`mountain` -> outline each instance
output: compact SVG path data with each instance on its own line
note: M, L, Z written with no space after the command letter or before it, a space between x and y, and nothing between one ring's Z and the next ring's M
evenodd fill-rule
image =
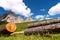
M18 16L17 18L13 12L9 12L9 14L3 14L1 18L2 18L2 21L6 21L9 22L13 21L15 23L19 23L23 22L23 21L22 17Z
M27 17L26 20L23 20L21 16L16 17L14 13L12 12L7 13L9 14L3 14L0 18L0 20L9 22L13 21L14 23L18 23L29 22L33 21L34 20L30 17Z
M2 19L0 15L0 21Z
M26 22L30 22L34 20L30 17L27 17L25 21Z
M6 18L8 14L4 14L0 17L2 17L2 19Z
M20 23L24 22L24 21L21 16L18 16L16 19L16 23Z
M8 22L14 21L15 19L16 18L14 13L13 12L9 12L9 14L3 14L2 17L3 17L2 21L4 21L4 20Z

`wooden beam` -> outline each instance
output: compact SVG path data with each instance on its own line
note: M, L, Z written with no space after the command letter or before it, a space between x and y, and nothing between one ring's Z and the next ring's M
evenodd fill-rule
M24 34L24 31L20 31L18 32L14 32L9 35L20 34Z

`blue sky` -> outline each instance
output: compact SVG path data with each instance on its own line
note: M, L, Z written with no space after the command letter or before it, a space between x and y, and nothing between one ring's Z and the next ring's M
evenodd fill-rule
M27 8L29 8L29 12L28 13L30 12L31 14L28 14L30 18L30 17L33 18L34 20L42 20L42 19L59 18L60 17L60 12L58 10L60 10L58 7L56 7L56 4L57 6L60 5L60 0L23 0L23 2L25 4L25 6L27 6ZM7 8L5 9L5 7L2 6L0 6L0 15L3 15L5 13L9 12L9 10L12 10L8 8L8 10L6 10ZM21 14L24 13L24 12L21 13L21 12L19 12L19 9L18 12L16 12L13 10L14 13L17 15L19 15L22 16L22 18L25 18L28 17L27 15ZM57 9L57 10L54 10L54 9ZM3 1L2 1L3 4ZM52 10L52 11L49 10ZM52 11L54 11L52 12ZM1 2L1 1L0 1ZM1 4L0 4L1 5ZM7 6L8 6L8 5ZM17 6L18 6L18 5ZM59 6L60 7L60 6ZM54 8L53 8L54 7ZM22 8L23 9L23 8ZM50 13L51 12L51 13ZM19 13L20 13L20 14ZM32 14L32 15L31 15Z

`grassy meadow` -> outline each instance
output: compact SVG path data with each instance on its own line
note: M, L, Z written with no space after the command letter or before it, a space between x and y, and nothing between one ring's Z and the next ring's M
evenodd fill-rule
M4 35L0 35L0 40L60 40L60 33L56 34L52 34L51 33L52 37L42 37L38 34L39 35L33 35L27 36L23 34L12 35L10 36ZM26 29L28 24L32 23L34 22L28 22L26 23L20 23L16 24L17 26L17 30L15 31L21 31ZM2 25L0 25L0 26L4 26Z

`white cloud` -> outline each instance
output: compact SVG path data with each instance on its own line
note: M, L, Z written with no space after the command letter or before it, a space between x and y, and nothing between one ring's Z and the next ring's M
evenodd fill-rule
M39 15L35 16L36 20L40 20L51 19L50 17L49 19L49 15Z
M42 15L38 15L34 17L38 20L39 18L39 20L43 20L44 18L44 16Z
M3 1L0 0L0 7L2 7L6 10L10 10L16 13L17 14L19 14L27 17L31 16L31 9L27 7L23 1L24 0L1 0Z
M50 14L48 15L53 15L60 14L60 3L57 4L49 9L48 13Z
M47 14L48 15L44 15L47 17L51 16Z
M47 19L53 19L51 18L44 18Z

